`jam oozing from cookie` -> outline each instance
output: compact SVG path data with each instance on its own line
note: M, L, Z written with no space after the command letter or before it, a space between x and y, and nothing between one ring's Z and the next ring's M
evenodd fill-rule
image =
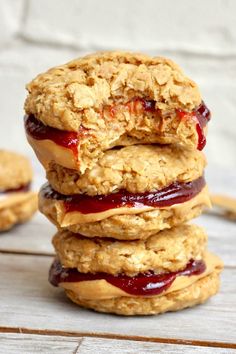
M204 133L204 129L211 117L211 113L203 101L193 112L188 112L180 110L176 110L176 113L180 120L194 120L196 123L196 129L198 136L198 150L202 150L206 143L206 138ZM111 117L114 117L117 112L127 109L130 113L135 114L139 114L143 112L148 112L160 114L160 110L156 106L156 102L153 100L148 100L137 97L125 104L115 105L109 107L109 113Z
M8 189L0 190L0 194L14 193L21 192L28 192L30 190L31 184L32 183L29 183L25 185L22 185L16 188L12 188Z
M115 115L119 112L128 111L132 114L136 115L141 114L144 112L159 113L159 109L156 109L156 102L153 100L149 100L138 97L136 97L124 104L114 104L111 106L107 106L103 107L103 109L101 113L103 115L106 110L108 110L110 118L111 117L115 117Z
M204 129L211 118L211 114L209 109L207 107L203 101L202 101L201 105L194 111L189 113L184 111L178 110L177 109L177 113L181 120L190 119L192 119L196 121L196 129L198 136L198 147L197 145L198 150L203 150L206 144L206 138L204 133Z
M44 185L41 190L41 194L44 198L51 199L55 199L64 202L64 207L66 212L70 212L77 211L83 214L97 213L112 209L124 207L141 208L145 206L158 208L165 207L185 202L193 198L202 190L205 185L205 180L203 176L193 181L184 183L179 182L175 182L168 186L160 190L154 192L136 193L136 194L128 192L125 190L120 190L119 192L106 195L90 196L83 194L76 194L68 196L59 193L52 189L49 184Z
M64 268L58 260L55 260L52 265L49 272L49 280L52 285L57 286L61 283L66 282L77 282L99 280L103 279L114 286L119 288L129 294L137 296L144 296L157 295L168 289L178 276L187 276L200 275L206 270L206 266L204 260L191 260L183 270L168 273L156 274L151 271L145 273L141 273L132 277L122 274L116 276L105 273L81 273L75 268Z
M49 126L46 126L32 115L25 116L25 129L27 134L37 140L51 140L58 145L72 150L76 160L78 156L78 148L81 138L89 133L87 129L83 127L80 128L79 132L66 131L57 129ZM198 149L202 150L207 142L204 133L204 128L210 119L211 113L203 101L200 106L195 110L191 112L187 112L179 110L175 111L180 120L187 120L187 119L196 121L196 130L198 134ZM111 118L115 117L118 111L128 110L132 114L141 114L144 112L149 112L153 114L160 114L160 110L155 107L156 103L154 100L150 100L139 98L137 97L125 104L108 106L108 113ZM104 116L105 107L100 114Z

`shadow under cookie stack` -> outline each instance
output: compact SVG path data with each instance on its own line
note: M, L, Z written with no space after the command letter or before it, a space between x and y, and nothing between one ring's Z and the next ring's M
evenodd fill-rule
M220 259L207 251L207 235L201 227L185 223L198 215L210 204L208 190L204 179L205 157L201 151L205 144L206 126L210 118L210 112L202 100L197 85L184 75L178 66L169 60L162 58L153 58L139 54L116 52L106 52L91 55L52 69L34 79L27 87L29 93L25 105L25 127L28 140L46 171L48 183L41 188L39 195L39 205L41 212L59 228L53 239L56 256L49 273L49 280L53 285L62 287L71 300L81 306L99 311L127 315L148 315L177 310L203 303L218 291L220 272L223 266Z

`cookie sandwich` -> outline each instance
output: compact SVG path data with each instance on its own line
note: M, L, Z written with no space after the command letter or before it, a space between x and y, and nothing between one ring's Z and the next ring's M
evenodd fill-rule
M222 268L222 263L220 259L206 250L207 242L206 233L199 226L183 224L174 228L160 232L144 240L126 241L111 239L93 238L89 239L78 234L74 234L68 231L60 231L54 236L53 241L57 256L50 269L49 279L52 284L64 288L69 298L77 304L102 312L110 312L122 315L138 315L157 314L169 311L174 311L201 303L217 292L219 287L219 274Z
M32 179L32 168L27 158L17 153L4 150L0 150L0 231L10 230L14 225L22 223L30 219L36 211L38 198L36 193L31 191L30 187Z
M133 145L106 151L94 167L87 171L82 175L77 172L54 163L50 163L47 173L49 183L43 186L39 194L39 208L56 226L90 237L110 237L127 240L136 239L143 239L164 229L173 227L200 215L204 207L210 206L208 189L204 176L205 158L202 152L175 145Z

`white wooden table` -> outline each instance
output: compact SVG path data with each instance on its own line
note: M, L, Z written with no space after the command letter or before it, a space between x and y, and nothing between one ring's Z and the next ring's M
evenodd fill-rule
M53 257L53 249L50 242L55 229L45 218L38 213L28 224L17 227L10 232L0 234L0 353L72 353L194 353L236 353L236 226L236 222L229 221L212 215L203 215L196 222L206 227L209 235L209 249L221 256L225 263L225 267L222 277L222 284L220 293L205 304L197 307L179 312L147 317L143 316L126 318L113 315L101 314L79 308L66 298L63 291L50 285L47 280L49 266ZM231 172L224 173L214 169L207 174L213 191L236 195L236 173Z

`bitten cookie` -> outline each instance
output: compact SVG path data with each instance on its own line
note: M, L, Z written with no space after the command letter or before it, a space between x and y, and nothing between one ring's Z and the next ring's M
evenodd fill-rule
M54 243L59 259L54 261L49 274L49 279L52 284L64 288L68 296L77 304L103 312L109 312L126 315L145 314L153 314L176 310L203 302L217 292L219 284L219 274L223 266L220 259L206 250L207 239L204 231L199 227L192 225L181 225L181 226L162 232L149 238L145 241L134 241L88 240L67 232L58 233L54 238Z
M37 194L30 191L30 185L32 178L32 170L29 161L24 156L8 151L0 150L0 231L7 230L19 223L22 223L30 219L37 209Z
M203 102L197 86L193 81L186 77L179 67L170 60L163 58L154 58L140 54L120 52L103 52L80 58L61 66L52 69L36 77L27 87L29 93L25 103L25 126L27 137L38 157L45 167L53 161L59 165L84 173L87 168L92 168L105 151L117 146L158 143L163 144L181 144L188 147L203 149L205 142L206 126L210 118L210 112Z
M206 162L204 156L201 152L188 150L178 146L150 146L136 145L108 151L104 155L98 162L97 166L87 171L81 176L73 170L69 170L54 164L49 164L48 179L58 191L56 191L49 185L42 186L39 197L39 208L47 217L59 227L90 237L110 237L129 240L145 238L160 231L177 225L199 215L204 207L210 205L208 192L203 175ZM83 194L66 194L73 191ZM58 190L67 193L62 194Z

